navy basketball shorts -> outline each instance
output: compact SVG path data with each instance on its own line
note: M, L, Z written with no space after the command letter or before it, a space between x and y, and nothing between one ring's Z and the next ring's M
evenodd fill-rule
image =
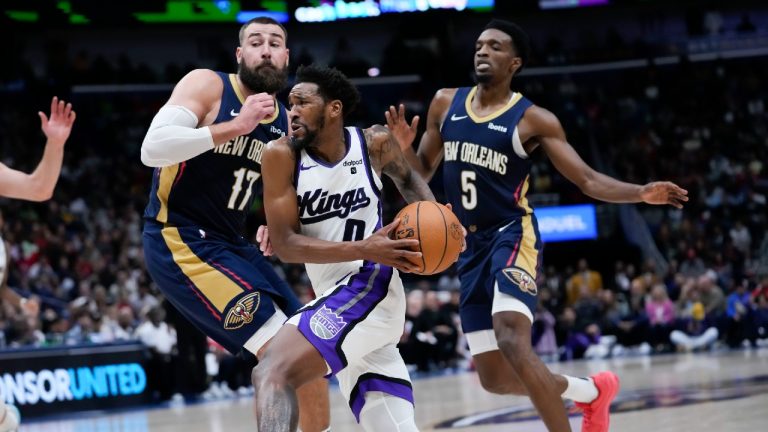
M538 299L536 279L541 265L542 247L535 216L531 214L515 220L503 227L476 234L469 241L468 254L463 254L459 262L459 275L461 286L460 315L463 330L467 336L470 351L473 355L498 349L493 328L492 315L504 311L518 312L528 317L532 322Z
M271 265L256 246L241 238L234 239L189 226L180 227L145 221L143 242L146 266L152 278L165 296L185 317L204 333L232 353L237 354L244 348L254 354L278 331L287 318L300 308L301 304L291 288L276 274Z
M334 288L330 288L288 320L287 324L295 325L307 340L320 352L328 366L328 376L335 375L339 382L339 387L357 420L364 406L366 393L376 391L414 402L411 383L407 369L397 347L405 325L405 293L398 273L390 267L367 262L357 272L351 275Z

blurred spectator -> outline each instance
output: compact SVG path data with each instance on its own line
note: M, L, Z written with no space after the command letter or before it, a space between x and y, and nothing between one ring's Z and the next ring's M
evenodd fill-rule
M415 321L422 311L424 299L424 291L416 289L408 292L406 296L406 312L404 330L398 345L400 351L406 364L411 365L421 364L423 367L426 362L426 354L421 351L421 346L417 345L414 330Z
M725 333L726 343L732 348L740 346L743 341L748 341L754 346L756 339L755 325L752 308L751 295L748 289L748 281L743 279L740 283L736 284L734 291L726 298L726 316Z
M649 300L646 303L646 312L649 322L649 344L659 352L666 351L669 341L669 335L673 328L675 320L675 312L673 302L668 298L666 287L662 284L655 284L652 289Z
M754 329L755 335L758 339L757 343L760 344L762 342L768 347L768 274L762 280L761 284L752 292L752 302L754 310Z
M439 308L437 291L427 291L424 297L424 306L418 316L414 319L411 334L412 342L420 354L416 363L419 371L427 371L434 367L444 367L454 360L456 353L457 331L452 318Z
M717 324L721 320L725 307L725 298L722 289L716 283L716 276L714 272L710 270L699 277L697 286L700 300L704 306L706 319L713 324Z
M150 356L147 363L147 383L155 398L162 401L170 399L174 389L174 372L172 362L172 355L176 347L176 331L165 322L165 310L160 306L155 306L148 312L148 320L140 325L136 331L137 338L149 348Z
M704 305L699 299L698 292L695 288L684 291L685 300L682 304L683 308L680 312L679 329L673 330L670 335L671 342L677 347L678 351L695 351L708 348L714 344L718 337L719 333L716 327L707 324Z
M686 253L686 257L682 262L680 267L680 271L683 276L690 277L698 277L706 271L706 268L702 260L698 257L695 249L689 248Z
M557 358L558 349L557 340L555 332L556 320L552 313L545 307L544 301L540 298L538 303L532 328L532 343L535 353L545 361L552 360Z
M588 264L586 259L583 258L579 260L577 273L571 276L566 283L567 297L567 305L572 306L578 301L582 293L587 292L595 296L603 288L602 276L596 271L589 269Z

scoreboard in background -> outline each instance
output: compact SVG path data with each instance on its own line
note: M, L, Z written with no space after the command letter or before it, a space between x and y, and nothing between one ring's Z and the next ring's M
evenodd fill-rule
M493 10L494 0L364 0L360 1L330 0L306 1L306 5L296 8L293 14L293 18L300 22L330 22L347 19L377 17L386 14L417 12L424 12L432 10L454 10L458 11L469 10L484 12Z
M592 6L605 5L609 4L609 0L539 0L539 6L543 9L558 9L579 7L588 6Z
M138 0L111 2L100 2L89 0L62 0L42 2L31 2L27 0L3 0L3 14L0 19L18 23L38 23L68 25L104 24L123 23L147 24L180 23L212 23L245 22L256 16L268 16L282 23L294 19L300 22L327 22L347 19L376 17L381 15L436 10L468 10L486 12L494 9L494 0L263 0Z
M63 0L43 2L34 2L15 0L3 0L3 18L21 23L71 24L80 25L89 24L136 23L160 24L173 23L224 23L245 22L256 16L268 16L283 24L289 20L288 0L139 0L108 2L100 2L89 0Z

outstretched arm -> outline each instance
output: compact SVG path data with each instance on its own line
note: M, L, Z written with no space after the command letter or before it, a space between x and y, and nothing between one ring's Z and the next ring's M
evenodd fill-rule
M267 145L262 157L262 170L264 186L264 200L270 240L275 253L283 262L314 263L329 263L353 261L363 259L391 266L406 271L413 271L419 269L408 260L420 258L421 253L408 250L419 245L417 240L391 240L388 236L389 232L397 226L399 220L394 221L362 241L336 242L323 240L301 234L299 207L297 203L297 192L292 180L296 163L293 150L289 146L288 138L282 138Z
M71 103L66 103L53 96L51 105L50 119L42 112L38 112L41 122L41 128L47 139L44 153L37 167L31 174L27 174L0 163L0 196L33 201L44 201L51 198L60 174L63 158L64 146L69 136L76 117L75 113L72 109Z
M387 121L387 126L392 132L398 142L407 161L426 181L430 180L436 171L443 157L443 143L440 131L441 125L457 89L441 89L435 95L428 110L426 129L419 144L418 153L413 150L412 145L415 138L418 121L418 117L414 118L410 125L405 120L404 106L400 105L398 111L392 106L385 114Z
M687 191L671 182L652 182L645 185L639 185L620 181L596 171L586 164L566 139L565 133L558 119L550 112L534 105L526 111L523 122L521 134L538 141L558 171L580 188L582 192L589 196L603 201L617 203L627 203L644 202L650 204L668 204L681 209L684 202L688 201Z
M375 125L370 128L363 130L372 166L379 174L384 173L390 177L408 203L421 200L434 201L434 196L423 178L414 171L401 150L398 142L390 131L385 126Z

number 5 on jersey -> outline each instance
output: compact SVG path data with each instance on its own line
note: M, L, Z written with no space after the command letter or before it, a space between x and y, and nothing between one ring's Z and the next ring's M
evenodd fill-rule
M238 210L242 211L252 194L252 190L253 184L257 181L260 176L260 173L242 168L233 172L235 179L232 189L232 192L228 202L228 209L235 209L236 202L239 195L243 188L244 179L248 181L248 184L245 190L245 194L242 199L237 209Z
M462 206L467 210L471 210L475 208L477 204L477 190L474 183L476 179L476 172L472 171L465 171L467 170L461 172L462 203Z

